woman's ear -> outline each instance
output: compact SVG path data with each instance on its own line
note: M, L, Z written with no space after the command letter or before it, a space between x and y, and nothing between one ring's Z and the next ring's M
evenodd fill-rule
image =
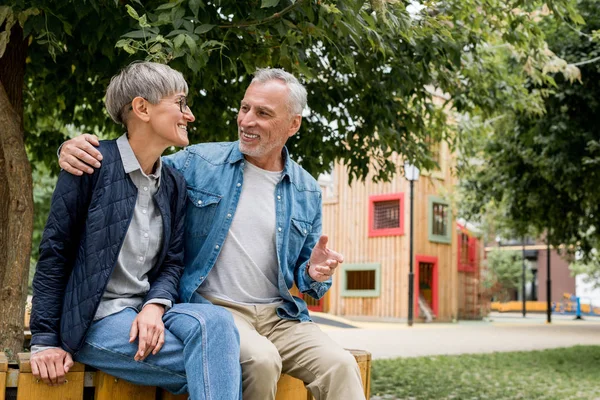
M147 100L143 98L138 96L133 99L131 105L132 103L132 113L136 115L137 118L145 122L148 122L150 118Z

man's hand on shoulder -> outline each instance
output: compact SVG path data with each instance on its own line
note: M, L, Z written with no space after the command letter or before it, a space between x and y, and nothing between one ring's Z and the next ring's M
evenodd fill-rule
M92 174L94 170L90 167L99 168L102 160L102 155L96 148L99 144L98 138L94 135L84 134L64 142L60 150L59 163L60 167L67 172L79 176L84 173Z
M30 362L33 376L44 381L47 385L54 386L65 383L65 376L73 365L72 355L61 348L51 348L33 354L31 355Z
M328 280L334 274L338 264L343 262L343 255L328 248L327 247L328 238L326 235L322 235L316 245L313 249L309 261L308 273L311 278L316 281L321 282Z

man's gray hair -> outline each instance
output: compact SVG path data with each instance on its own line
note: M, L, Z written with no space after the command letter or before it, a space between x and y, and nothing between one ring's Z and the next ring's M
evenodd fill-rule
M152 62L133 62L112 78L106 92L105 106L112 119L116 122L125 125L128 109L126 107L132 102L135 97L141 97L153 104L157 104L162 99L179 92L184 92L187 96L188 90L188 86L182 74L166 65Z
M282 69L276 68L259 68L255 73L251 83L265 83L272 80L279 80L285 83L289 89L289 93L288 108L292 114L301 114L307 103L307 92L305 88L298 80L295 76Z

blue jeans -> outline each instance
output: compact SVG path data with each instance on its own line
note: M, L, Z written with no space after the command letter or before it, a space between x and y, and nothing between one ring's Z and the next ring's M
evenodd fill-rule
M205 304L175 304L163 317L165 328L165 343L161 350L155 355L150 354L144 361L135 361L134 356L138 349L137 341L129 344L129 332L132 324L137 315L137 310L128 308L93 323L88 332L84 345L75 356L76 361L92 366L109 374L136 384L158 386L176 394L188 392L191 400L241 400L241 368L239 362L239 336L230 313L221 307Z

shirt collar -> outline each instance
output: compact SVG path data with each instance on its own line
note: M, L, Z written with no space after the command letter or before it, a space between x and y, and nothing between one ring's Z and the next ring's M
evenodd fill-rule
M116 143L122 160L125 173L129 174L134 171L139 170L143 175L147 176L142 169L128 140L127 135L128 134L124 134L117 139ZM151 177L160 178L161 171L162 167L162 161L160 157L159 158L154 173L150 175Z
M282 173L282 178L287 176L293 183L293 177L294 177L293 173L292 162L290 159L288 149L284 146L282 151L282 155L284 162L284 167ZM236 141L228 159L228 163L235 163L244 160L244 155L240 152L239 147L239 141Z

